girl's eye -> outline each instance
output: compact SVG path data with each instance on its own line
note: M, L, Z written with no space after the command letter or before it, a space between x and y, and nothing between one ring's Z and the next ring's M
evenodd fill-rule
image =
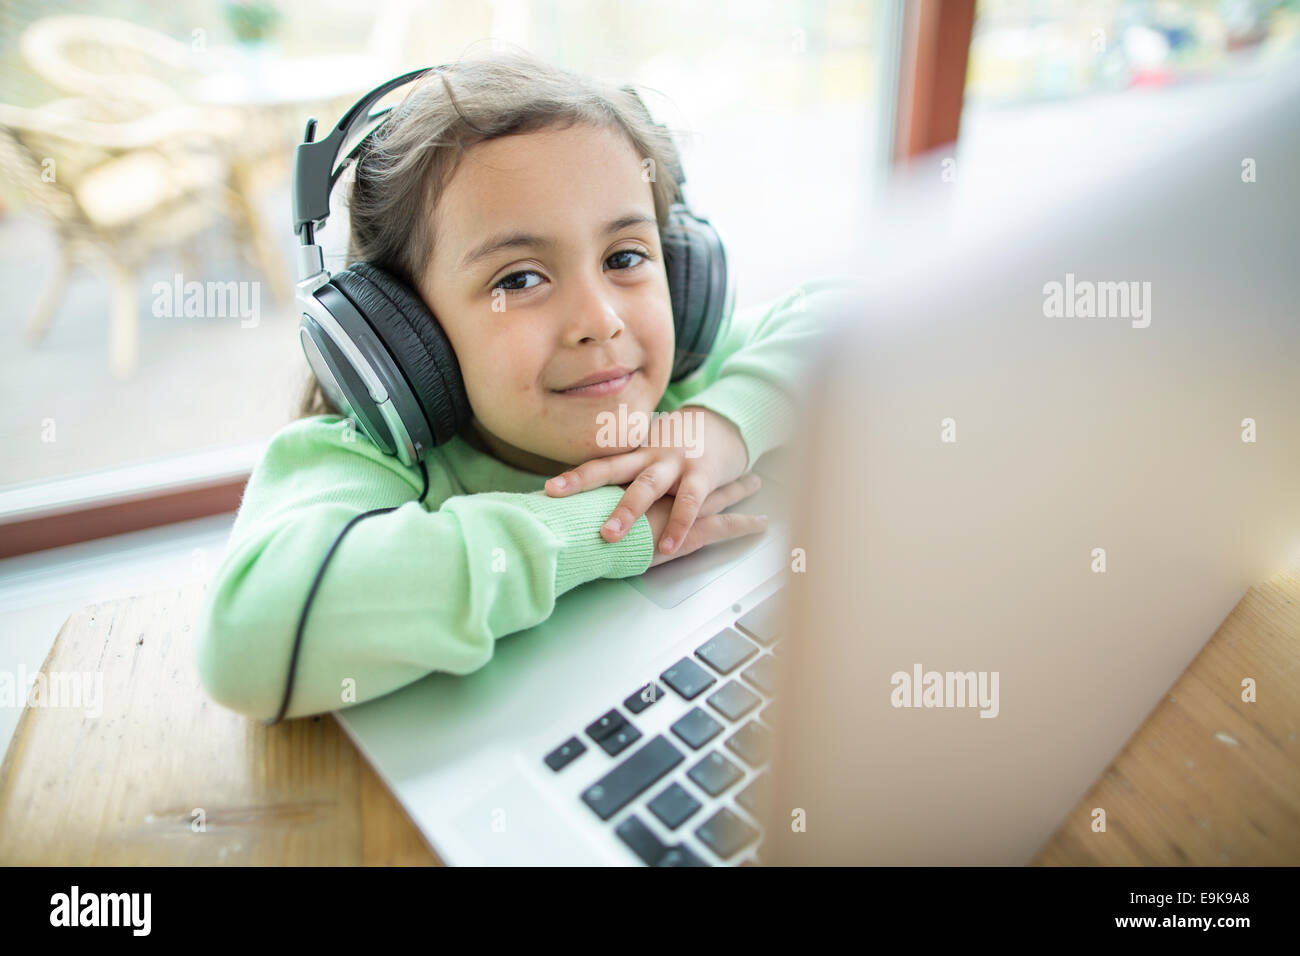
M617 262L626 264L612 266L617 270L621 270L633 268L640 264L647 259L646 255L634 249L626 249L615 252L606 261L607 264ZM626 257L631 256L636 257L639 261L628 263Z
M531 276L538 277L538 273L532 270L525 270L510 274L494 285L494 289L503 289L506 291L522 291L532 287L537 283L523 285L519 285L519 280L525 277Z
M522 270L506 276L494 285L493 289L502 289L509 292L526 291L540 283L540 276L535 270ZM648 255L631 248L617 251L607 258L606 264L615 270L622 271L635 268L648 259ZM533 282L526 281L530 276L538 280ZM633 257L635 261L629 261L629 257Z

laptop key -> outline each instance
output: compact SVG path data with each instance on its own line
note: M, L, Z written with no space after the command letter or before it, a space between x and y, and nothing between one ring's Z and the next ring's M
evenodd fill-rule
M736 795L736 802L754 817L757 821L762 821L768 805L770 780L768 772L764 771L756 777Z
M642 736L639 729L627 722L623 727L599 741L602 748L612 756L616 756Z
M616 708L611 710L586 727L585 731L592 740L598 743L628 724Z
M698 866L710 865L683 844L671 845L664 844L636 815L629 815L623 822L619 824L615 831L646 865L660 867Z
M682 658L659 676L684 699L691 700L716 682L717 678L711 675L689 658Z
M711 796L717 796L744 776L744 772L727 758L717 751L712 751L688 771L687 776Z
M755 720L750 720L725 742L726 746L739 756L747 765L756 769L764 765L768 760L772 735L771 731Z
M728 627L695 650L695 654L720 673L726 675L758 653L759 649L734 629Z
M741 677L768 697L775 697L779 689L778 684L778 666L774 658L769 655L763 655L741 672Z
M664 690L657 684L652 682L645 685L624 700L623 704L631 713L636 714L640 713L663 696Z
M558 771L584 752L588 748L575 736L570 738L544 758L547 765L554 771Z
M765 647L769 647L779 639L780 611L779 599L781 592L779 591L769 597L737 620L735 624Z
M750 825L728 808L723 807L708 820L695 829L695 835L723 860L729 859L759 836L759 830Z
M726 728L699 707L693 707L690 711L671 725L671 730L693 749L698 749Z
M657 796L647 803L647 807L669 830L674 830L703 806L680 784L674 782Z
M737 721L762 703L761 698L746 688L738 681L732 680L707 698L708 703L729 720Z
M629 816L616 827L615 832L647 866L656 866L668 847L634 814Z
M683 755L662 735L657 735L646 744L584 791L581 798L603 820L607 820L684 760Z
M705 867L710 865L702 859L684 844L679 844L675 846L669 847L656 865L660 867Z

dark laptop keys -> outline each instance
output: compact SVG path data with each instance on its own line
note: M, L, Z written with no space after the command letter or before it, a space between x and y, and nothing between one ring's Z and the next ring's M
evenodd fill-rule
M688 771L687 776L711 796L717 796L745 775L742 770L717 751L712 751Z
M623 705L633 714L638 714L659 700L665 692L658 684L651 682L632 694L623 701Z
M603 820L607 820L683 761L684 757L662 734L656 736L582 793L582 798Z
M612 709L586 727L585 731L594 741L598 742L613 733L627 723L616 709Z
M728 627L695 650L695 654L720 673L726 675L759 652L758 648L734 629Z
M769 773L765 771L756 777L736 795L736 801L757 820L762 821L767 809L769 794Z
M633 743L641 738L642 734L632 724L625 724L624 726L599 742L602 748L612 756L616 756Z
M656 865L660 867L705 867L710 865L698 856L684 844L679 844L667 849Z
M610 755L616 755L632 743L641 737L640 732L632 725L626 721L616 709L612 709L586 728L586 733Z
M680 784L674 782L656 797L647 803L647 807L669 830L674 830L703 806Z
M682 658L661 674L661 678L677 693L686 700L692 699L716 682L716 678L711 675L689 658Z
M764 655L742 671L740 676L750 684L769 697L774 697L778 695L778 666L774 658L768 655Z
M544 758L547 765L554 771L558 771L584 752L588 748L575 736L570 738Z
M616 827L615 832L647 866L655 866L667 847L636 815L630 815Z
M707 702L730 721L737 721L762 703L761 697L747 689L738 681L732 680L708 697Z
M669 846L663 843L636 815L630 815L617 826L615 832L647 866L706 866L709 865L684 845Z
M732 811L724 807L693 832L723 860L729 859L759 836L761 832L749 824Z
M779 639L778 629L779 625L779 607L778 600L780 592L778 591L736 621L736 625L750 635L765 647L769 647Z
M724 730L724 726L699 707L693 707L690 711L671 725L671 730L693 749L698 749L718 734Z
M725 741L725 745L742 759L750 767L757 769L767 762L770 751L772 732L755 720L750 720L738 731Z

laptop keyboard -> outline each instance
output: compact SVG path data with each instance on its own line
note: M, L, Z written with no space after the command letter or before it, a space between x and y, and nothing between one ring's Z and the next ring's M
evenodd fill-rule
M594 746L621 760L582 790L580 799L598 819L611 824L617 837L647 866L755 865L753 853L761 842L761 825L771 748L779 617L779 590L672 665L546 755L543 762L557 774L593 763L577 759ZM653 707L681 711L663 732L646 739L634 722ZM677 842L665 842L645 820L652 819L675 836Z

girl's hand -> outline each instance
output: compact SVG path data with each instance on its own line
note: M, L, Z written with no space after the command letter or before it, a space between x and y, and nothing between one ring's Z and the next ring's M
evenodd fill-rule
M545 483L548 495L559 497L610 484L622 484L627 490L600 533L610 543L620 540L642 514L666 495L674 496L671 514L657 549L667 556L680 547L710 494L745 473L749 454L739 430L731 421L710 410L687 405L678 410L696 416L699 456L688 458L684 447L650 447L650 435L645 435L645 443L628 452L590 460Z
M758 474L749 473L711 493L700 507L698 517L678 547L670 554L656 549L649 567L653 567L693 552L707 545L723 540L763 531L767 526L767 516L738 513L720 514L722 510L755 493L762 484ZM666 496L654 502L645 513L651 528L653 541L658 543L668 523L673 503Z

